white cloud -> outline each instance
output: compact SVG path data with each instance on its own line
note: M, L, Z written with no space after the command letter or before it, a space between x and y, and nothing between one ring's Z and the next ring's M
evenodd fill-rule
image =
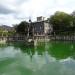
M43 16L47 17L52 14L56 11L59 11L57 10L62 11L69 13L70 13L74 10L75 10L74 6L75 4L75 0L1 0L0 3L0 5L5 7L9 9L10 11L10 9L14 11L15 11L15 13L11 13L10 15L10 13L6 15L5 14L1 14L0 17L0 24L3 24L1 23L6 24L4 23L9 24L13 24L18 22L18 23L22 20L26 20L24 19L28 20L29 17L33 17L31 18L34 19L38 16ZM4 22L3 20L4 18Z
M0 15L0 22L1 26L2 24L6 25L10 25L11 27L11 24L15 23L18 24L19 22L19 20L14 18L13 15L14 14L9 14L11 15Z

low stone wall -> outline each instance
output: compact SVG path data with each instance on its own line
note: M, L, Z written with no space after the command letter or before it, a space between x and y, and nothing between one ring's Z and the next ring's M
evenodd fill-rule
M34 40L38 39L36 40L41 41L43 40L44 41L56 40L67 41L75 41L75 35L65 35L67 36L63 35L65 36L60 35L62 36L57 35L59 36L55 35L57 36L50 35L46 36L34 36Z
M27 39L24 37L7 37L7 41L25 41Z
M11 41L9 42L13 41L17 42L18 41L24 42L28 41L26 42L30 41L28 42L33 41L35 41L36 40L41 42L46 41L55 40L68 41L75 41L75 35L69 36L54 36L51 35L47 36L35 36L30 39L28 37L28 39L25 37L0 37L0 41L1 43L3 42L7 42Z
M0 43L3 44L1 43L6 43L8 41L5 39L0 39Z
M52 41L53 40L59 40L64 41L62 40L67 41L75 41L75 36L71 35L73 36L52 36L50 37Z
M0 37L0 42L5 42L3 41L7 42L18 41L25 41L27 39L24 37Z

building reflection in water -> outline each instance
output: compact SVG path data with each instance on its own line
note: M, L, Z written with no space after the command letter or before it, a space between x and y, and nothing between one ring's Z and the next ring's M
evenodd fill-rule
M41 56L45 55L45 54L55 58L56 60L65 59L69 57L71 57L75 59L75 43L73 42L65 42L61 41L63 42L57 41L52 41L48 42L38 42L35 47L33 44L17 43L12 43L4 44L0 44L0 48L2 48L3 46L3 48L7 46L12 46L16 49L18 50L19 48L23 53L28 54L32 59L33 57L36 53L39 57L39 54Z

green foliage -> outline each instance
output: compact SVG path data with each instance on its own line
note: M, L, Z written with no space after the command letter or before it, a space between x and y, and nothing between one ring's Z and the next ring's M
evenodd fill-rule
M73 25L75 28L75 11L73 11L71 15L72 15L73 19Z
M62 12L56 12L55 14L50 17L50 23L54 25L63 25L70 26L72 21L72 16L66 13Z
M29 23L25 21L22 21L16 28L16 32L20 34L25 34L26 36L28 29Z
M8 31L8 36L11 36L15 34L16 33L14 29L13 31Z
M73 20L74 20L72 15L68 14L64 12L57 11L54 15L52 15L49 19L50 24L54 25L53 26L54 33L55 31L56 33L68 30L70 30L70 26L71 27L75 26L73 24Z
M29 24L28 22L24 21L23 20L20 24L15 26L16 33L24 35L27 35L29 33L30 36L34 35L33 34L33 27L31 23Z
M1 28L0 29L0 36L7 36L7 34L8 32Z
M8 31L4 29L0 28L0 36L11 36L15 34L15 30Z

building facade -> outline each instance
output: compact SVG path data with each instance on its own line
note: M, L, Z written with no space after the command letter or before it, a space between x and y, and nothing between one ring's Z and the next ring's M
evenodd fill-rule
M44 20L44 17L40 16L42 17L37 17L37 21L36 22L32 22L31 26L32 24L33 26L33 35L36 36L45 36L51 34L52 30L52 27L47 20Z

